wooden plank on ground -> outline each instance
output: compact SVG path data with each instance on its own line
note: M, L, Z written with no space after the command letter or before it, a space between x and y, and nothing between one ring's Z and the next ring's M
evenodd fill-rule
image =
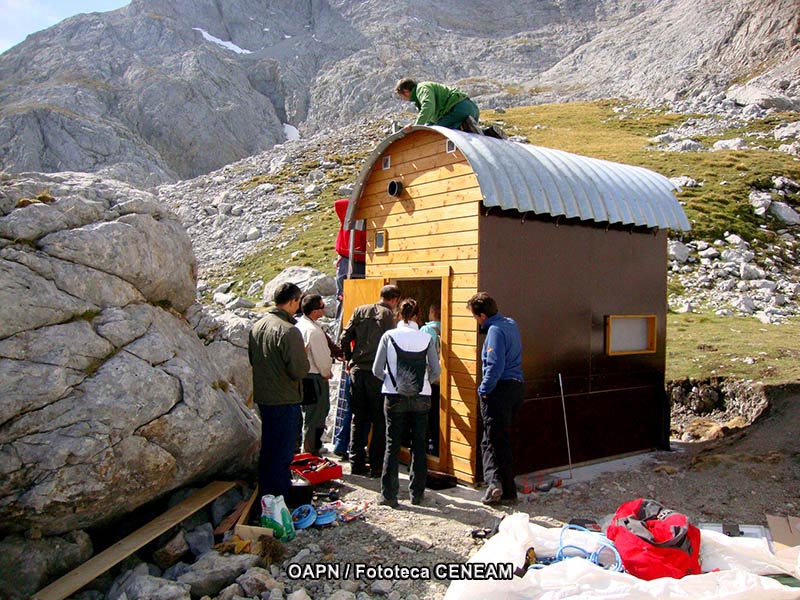
M214 535L221 535L230 530L236 524L244 509L248 504L247 500L242 500L237 504L232 513L222 520L214 531Z
M119 541L35 594L31 600L64 600L136 551L235 486L236 482L213 482L184 500L141 528Z

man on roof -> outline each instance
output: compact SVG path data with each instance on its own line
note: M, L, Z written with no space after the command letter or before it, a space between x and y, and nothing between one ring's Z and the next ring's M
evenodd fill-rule
M395 87L395 93L406 101L413 102L419 111L415 125L437 125L452 129L459 129L468 117L472 117L476 126L479 120L479 108L465 93L436 82L417 82L410 78L405 78L398 81ZM413 125L408 125L403 129L409 129Z

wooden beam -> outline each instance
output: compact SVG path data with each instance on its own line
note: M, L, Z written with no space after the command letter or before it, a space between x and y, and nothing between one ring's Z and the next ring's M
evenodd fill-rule
M103 573L136 551L235 486L236 482L212 482L201 490L169 509L161 515L141 528L119 541L35 594L31 600L64 600L82 588Z
M237 504L232 513L222 520L214 531L214 535L222 535L234 527L234 526L238 521L248 503L246 500L242 500Z

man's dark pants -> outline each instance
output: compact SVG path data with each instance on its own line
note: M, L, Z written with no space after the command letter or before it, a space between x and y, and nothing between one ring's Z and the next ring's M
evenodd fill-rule
M426 446L427 442L428 419L431 403L431 396L406 397L392 394L384 397L384 411L386 422L386 454L384 459L381 483L382 496L388 500L396 500L399 489L399 453L406 422L410 420L411 438L410 491L412 499L420 499L424 496L427 474Z
M481 445L484 482L501 487L504 499L516 498L516 493L510 435L510 427L514 414L522 403L524 394L524 384L514 380L501 380L486 398L480 398L480 410L483 423L483 434Z
M461 101L454 106L451 111L442 117L435 125L453 129L458 129L466 118L471 115L476 122L479 120L479 110L476 104L468 98Z
M351 378L351 404L352 412L350 458L354 469L363 469L367 461L367 454L365 450L371 426L372 430L372 435L369 445L369 462L373 474L379 473L382 468L385 450L385 421L383 410L382 382L370 370L357 367L353 367L350 374Z
M291 475L289 466L293 458L297 433L297 425L301 415L300 404L276 405L259 405L262 424L261 448L259 459L259 495L271 494L276 496L281 495L287 500L291 487Z

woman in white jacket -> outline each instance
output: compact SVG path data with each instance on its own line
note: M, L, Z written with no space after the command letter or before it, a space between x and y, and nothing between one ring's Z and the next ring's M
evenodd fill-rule
M373 374L383 381L384 411L386 422L386 449L382 471L380 504L395 508L398 504L399 479L398 474L401 439L407 418L410 422L411 438L410 494L412 504L419 505L423 500L427 474L426 451L428 414L431 404L431 381L438 381L440 370L439 360L436 348L430 335L420 331L417 321L419 317L419 308L415 299L404 299L399 306L400 317L397 328L384 333L380 341L373 366Z

